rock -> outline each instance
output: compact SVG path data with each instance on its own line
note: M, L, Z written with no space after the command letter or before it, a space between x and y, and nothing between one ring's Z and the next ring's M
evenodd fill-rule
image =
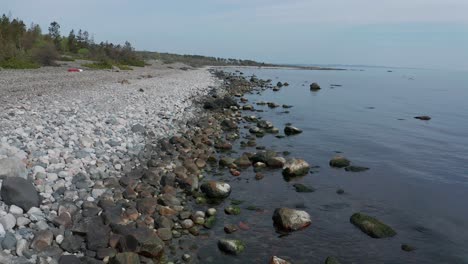
M77 257L78 256L73 255L62 255L60 258L58 263L61 264L79 264L83 262Z
M25 163L20 160L19 158L15 157L8 157L10 158L6 158L0 159L0 178L11 177L19 177L24 179L28 179L27 178L28 171L27 171Z
M269 264L291 264L291 263L287 261L276 256L273 256L270 260Z
M344 170L351 172L362 172L370 169L366 167L354 166L348 166L344 168L346 169Z
M306 193L313 192L316 190L305 185L298 183L293 185L296 191L297 192L302 193Z
M342 189L338 189L336 192L337 194L341 194L340 195L345 193L346 192Z
M0 222L5 230L12 230L16 225L16 219L14 215L10 214L3 215L5 216L0 217Z
M313 82L310 86L310 90L313 91L317 91L321 89L321 88L319 84L314 82L314 84Z
M206 215L211 216L212 216L216 215L217 211L215 208L209 208L206 213Z
M325 260L325 264L340 264L340 263L335 257L331 256L330 256Z
M224 226L224 231L229 234L236 232L238 229L236 225L232 224L229 224Z
M232 119L224 119L221 123L222 128L227 131L237 130L238 129L238 125L236 121Z
M287 231L296 231L308 227L311 223L310 215L304 211L287 208L276 208L273 215L273 220L276 227L282 230Z
M266 160L267 167L268 166L272 168L283 168L284 164L286 163L286 159L282 157L271 157Z
M24 217L20 216L22 217L18 217L17 220L17 226L20 227L26 226L29 225L30 221L31 222L28 218Z
M87 226L86 234L87 246L88 249L95 251L100 248L104 248L107 247L109 239L110 228L106 225L103 224L100 217L93 217L95 218L90 218L92 219Z
M236 206L229 206L224 209L226 210L224 210L226 214L231 215L238 215L242 212L241 211L240 207Z
M14 234L10 232L7 232L1 243L2 248L4 249L13 250L16 246L17 242L16 238Z
M136 124L132 126L131 131L134 133L142 133L142 134L146 132L146 130L144 126L140 124Z
M205 228L209 229L213 228L214 224L215 226L216 221L216 217L213 215L210 216L205 219L205 223L203 224Z
M190 262L191 258L192 257L188 254L184 254L183 253L182 258L185 262Z
M9 212L14 215L23 215L24 212L23 209L15 205L11 205L9 209Z
M19 256L24 256L25 251L28 249L28 243L26 239L21 239L17 242L16 247L16 254Z
M223 199L229 196L229 195L231 191L231 186L228 184L223 182L215 181L209 181L202 184L200 189L207 197L215 199Z
M222 157L221 159L220 157L219 164L220 166L227 167L231 166L235 161L233 158L229 157Z
M167 241L172 239L172 232L170 228L159 228L157 231L158 235L163 241Z
M415 248L407 244L402 244L401 248L403 251L410 252L415 250Z
M0 223L0 238L4 237L6 233L5 228L4 230L3 224Z
M287 126L284 128L284 132L287 136L299 134L303 132L302 130L296 127L292 126Z
M32 206L39 207L40 203L40 199L39 194L34 187L31 182L22 178L16 177L8 177L3 181L1 189L1 197L4 202L9 205L15 205L20 207L27 212Z
M286 178L290 178L295 177L306 175L309 171L310 169L310 165L305 161L301 159L291 159L284 165L283 170L283 174Z
M260 151L251 156L250 159L252 162L253 163L261 162L262 163L266 163L267 161L268 160L277 156L276 152L275 151L267 150L265 151Z
M413 118L421 120L426 121L431 120L431 117L429 116L417 116Z
M237 255L243 252L245 248L245 244L240 240L226 239L220 239L218 242L218 248L222 251L228 254Z
M107 256L107 258L111 258L115 256L117 252L116 251L115 249L111 248L99 248L96 253L96 257L101 260L105 259Z
M374 238L379 238L392 237L396 235L396 232L390 227L376 219L370 216L360 213L356 213L351 216L350 220L353 224L359 228L365 233Z
M331 167L342 168L350 166L350 161L344 157L339 155L337 155L330 160L329 164Z
M180 223L181 225L184 229L188 229L194 226L194 222L190 219L186 219L184 220Z
M110 260L110 264L139 264L141 263L138 254L130 252L126 252L122 253L119 253L115 255L115 257Z
M31 247L37 251L42 251L49 246L50 246L53 240L53 235L52 231L48 230L44 230L42 231L38 231L35 235L31 245Z
M246 155L242 155L242 156L235 160L234 163L238 166L244 168L248 167L252 165L250 160L248 156Z
M163 241L153 232L153 230L144 227L142 231L140 227L141 232L137 230L136 235L137 238L140 246L139 254L149 258L160 258L163 253L165 245Z

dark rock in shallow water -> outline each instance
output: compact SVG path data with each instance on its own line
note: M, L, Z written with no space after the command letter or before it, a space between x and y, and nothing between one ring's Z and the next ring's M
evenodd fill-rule
M220 239L218 242L218 248L222 251L228 254L235 255L237 255L241 253L245 250L245 245L241 240L225 239Z
M224 231L229 234L236 232L238 229L239 228L235 225L233 224L229 224L224 227Z
M310 86L310 90L313 91L317 91L321 89L320 85L319 85L316 83L312 83Z
M299 134L303 132L302 130L296 127L292 126L287 126L284 128L284 132L287 136Z
M407 244L402 244L401 248L403 251L410 252L415 250L415 248Z
M259 162L266 163L268 159L275 157L277 155L275 151L269 150L265 150L267 151L260 151L251 156L250 159L253 163Z
M330 256L325 260L325 264L340 264L340 263L335 257L331 256Z
M299 183L293 185L296 191L297 192L302 193L306 193L313 192L316 190L314 189Z
M224 210L226 214L231 215L238 215L242 212L241 211L240 207L236 206L229 206L224 209L226 210Z
M270 260L269 264L291 264L291 263L285 260L275 256L273 256Z
M366 167L356 166L348 166L344 168L346 169L344 170L351 172L361 172L369 170L370 169Z
M207 218L206 219L204 225L205 228L209 229L213 228L214 224L215 226L216 220L216 216L212 215L214 216L211 216Z
M360 213L356 213L351 216L350 220L353 224L361 229L365 233L374 238L379 238L392 237L396 235L396 232L392 228L376 219L370 216Z
M344 157L339 155L337 155L330 160L329 164L331 167L342 168L349 166L350 166L350 161Z
M16 177L8 177L2 182L1 193L1 197L4 202L8 205L15 205L21 207L24 211L28 211L32 207L39 207L41 200L39 194L31 182L22 178Z
M272 218L275 226L279 229L285 231L296 231L308 227L311 223L310 215L307 212L299 210L287 208L277 208L274 212Z
M338 189L336 192L336 193L342 195L340 194L344 194L345 191L342 189Z
M431 120L431 117L427 116L417 116L413 118L417 119L426 121Z

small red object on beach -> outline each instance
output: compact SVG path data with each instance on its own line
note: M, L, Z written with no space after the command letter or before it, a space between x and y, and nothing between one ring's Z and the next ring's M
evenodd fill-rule
M68 72L81 72L84 70L77 68L70 68L69 67Z

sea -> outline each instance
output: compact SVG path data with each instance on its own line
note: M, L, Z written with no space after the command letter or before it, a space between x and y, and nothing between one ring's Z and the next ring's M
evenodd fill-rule
M237 216L224 215L223 208L231 203L229 199L218 206L218 228L214 228L198 245L198 262L203 263L267 263L273 254L294 263L323 263L328 256L334 256L342 263L468 263L468 72L442 70L351 67L345 70L316 70L252 68L227 69L232 73L272 80L273 85L279 82L290 84L276 92L271 89L244 95L260 112L244 113L244 115L255 115L271 122L282 131L288 122L304 131L300 134L279 139L269 134L257 140L258 145L281 153L288 151L290 157L305 159L313 168L310 174L292 181L286 181L279 170L266 171L263 180L255 180L253 170L242 171L241 177L223 176L232 186L231 199L241 200L242 213ZM306 229L290 233L279 233L273 228L272 213L278 207L300 208L311 215L312 224ZM350 216L357 212L368 214L391 226L397 233L393 238L372 239L350 223ZM245 241L246 251L236 256L228 256L217 249L216 242L218 238L235 238ZM355 165L371 168L364 172L351 172L329 167L329 160L337 154L347 157ZM228 223L241 225L247 227L227 236L221 228ZM260 100L293 106L289 110L256 105ZM312 187L316 191L309 193L298 193L293 186L296 182ZM309 86L314 81L322 87L318 92L310 91ZM253 148L236 148L237 153L257 151ZM414 247L415 251L407 252L400 248L404 244ZM421 115L431 116L429 122L413 118ZM246 210L250 205L260 209L252 211ZM248 135L248 129L242 129L241 136ZM344 190L343 194L337 194L338 189Z

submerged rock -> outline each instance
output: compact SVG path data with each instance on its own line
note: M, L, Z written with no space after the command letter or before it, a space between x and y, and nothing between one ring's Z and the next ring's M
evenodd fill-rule
M276 256L273 256L270 260L269 264L291 264L291 263L287 261Z
M339 155L337 155L330 160L329 164L331 167L342 168L350 166L350 161L344 157Z
M245 244L240 240L226 239L220 239L218 242L218 248L222 251L228 254L237 255L243 252L245 248Z
M325 264L340 264L340 263L335 257L331 256L330 256L325 260Z
M241 211L240 207L236 206L229 206L225 208L225 213L229 215L238 215L242 212Z
M228 184L223 182L215 181L209 181L202 184L200 189L207 197L215 199L222 199L228 197L231 191L231 186Z
M296 127L292 126L287 126L284 128L284 132L287 136L299 134L303 132L302 130Z
M316 190L305 185L298 183L293 185L296 191L296 192L303 193L313 192Z
M344 168L346 169L344 170L351 172L361 172L369 170L370 169L366 167L356 166L348 166Z
M304 211L287 208L277 208L274 212L272 218L275 226L280 229L286 231L296 231L308 227L311 223L310 215Z
M296 177L305 175L309 172L310 168L310 166L305 160L299 159L291 159L284 165L283 170L283 175L287 178Z
M282 168L286 162L286 159L282 157L271 157L266 160L266 162L267 166L273 168Z
M24 211L28 211L32 207L39 207L40 203L40 198L39 194L31 182L22 178L16 177L8 177L2 182L1 192L1 196L3 201L8 205L15 205L22 208Z
M407 244L402 244L401 248L403 251L410 252L415 250L415 248Z
M370 216L360 213L356 213L351 216L350 220L353 224L359 228L365 233L374 238L379 238L392 237L396 235L396 232L392 228L376 219Z
M314 82L314 84L313 82L310 86L310 90L313 91L317 91L321 89L321 88L319 84Z

